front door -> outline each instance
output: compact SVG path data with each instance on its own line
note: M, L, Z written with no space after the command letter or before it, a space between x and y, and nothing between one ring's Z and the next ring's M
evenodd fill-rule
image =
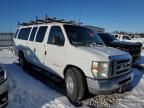
M61 75L63 74L62 69L63 71L64 58L65 54L65 50L64 46L65 40L63 32L60 26L52 26L50 30L47 43L45 47L46 49L46 54L45 65L52 71L50 72L54 72L56 74L55 72L59 72L57 74ZM59 40L56 40L57 39Z

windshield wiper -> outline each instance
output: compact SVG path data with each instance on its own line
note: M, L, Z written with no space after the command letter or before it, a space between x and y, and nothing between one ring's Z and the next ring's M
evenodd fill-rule
M104 44L102 43L90 42L72 42L74 45L79 46L77 45L82 46L87 46L91 47L98 46L104 46Z
M89 44L93 46L93 47L96 46L104 46L104 44L103 43L99 43L93 42Z
M102 43L95 43L99 45L105 45Z
M88 43L84 42L72 42L73 45L78 46L88 46Z

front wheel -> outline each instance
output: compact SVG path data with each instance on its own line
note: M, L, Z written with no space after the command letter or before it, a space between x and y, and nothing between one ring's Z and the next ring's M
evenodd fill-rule
M85 79L80 70L76 68L71 68L67 70L66 73L65 78L66 92L69 99L74 102L79 101L83 98L86 90L86 86Z

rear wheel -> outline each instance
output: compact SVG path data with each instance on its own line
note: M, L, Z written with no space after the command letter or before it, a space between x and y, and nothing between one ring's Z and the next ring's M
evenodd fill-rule
M66 73L65 78L66 92L69 99L74 102L76 101L80 101L84 96L86 90L86 86L85 79L83 75L79 69L75 68L71 68L67 70Z
M28 63L25 58L23 53L22 53L20 54L19 55L19 62L20 66L24 69L28 69Z

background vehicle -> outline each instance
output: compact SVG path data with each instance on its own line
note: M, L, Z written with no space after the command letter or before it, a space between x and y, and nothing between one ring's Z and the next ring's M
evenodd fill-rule
M109 92L117 90L122 88L128 84L133 78L133 74L131 70L132 59L129 53L123 52L123 51L108 47L105 46L103 42L100 38L96 33L96 32L92 30L85 27L80 26L75 23L59 20L48 18L46 19L34 21L30 23L24 23L18 27L16 35L14 40L15 42L15 53L19 58L20 65L24 68L28 66L26 65L29 63L33 64L54 74L59 76L65 80L66 90L67 95L70 100L75 101L79 101L84 97L87 90L94 94L99 94L99 92Z
M139 38L144 39L144 38L142 38L138 35L131 35L131 38L136 39L134 38Z
M8 103L8 84L6 72L1 64L0 65L0 108L1 108L5 107Z
M139 58L141 54L141 52L142 44L140 43L134 43L122 41L117 40L114 36L108 33L98 33L98 34L107 46L108 46L120 49L128 52L132 55L133 59L134 62L137 58Z
M144 48L144 39L142 38L133 38L128 35L120 34L114 34L112 35L121 41L131 42L136 43L137 42L142 43L142 47Z

